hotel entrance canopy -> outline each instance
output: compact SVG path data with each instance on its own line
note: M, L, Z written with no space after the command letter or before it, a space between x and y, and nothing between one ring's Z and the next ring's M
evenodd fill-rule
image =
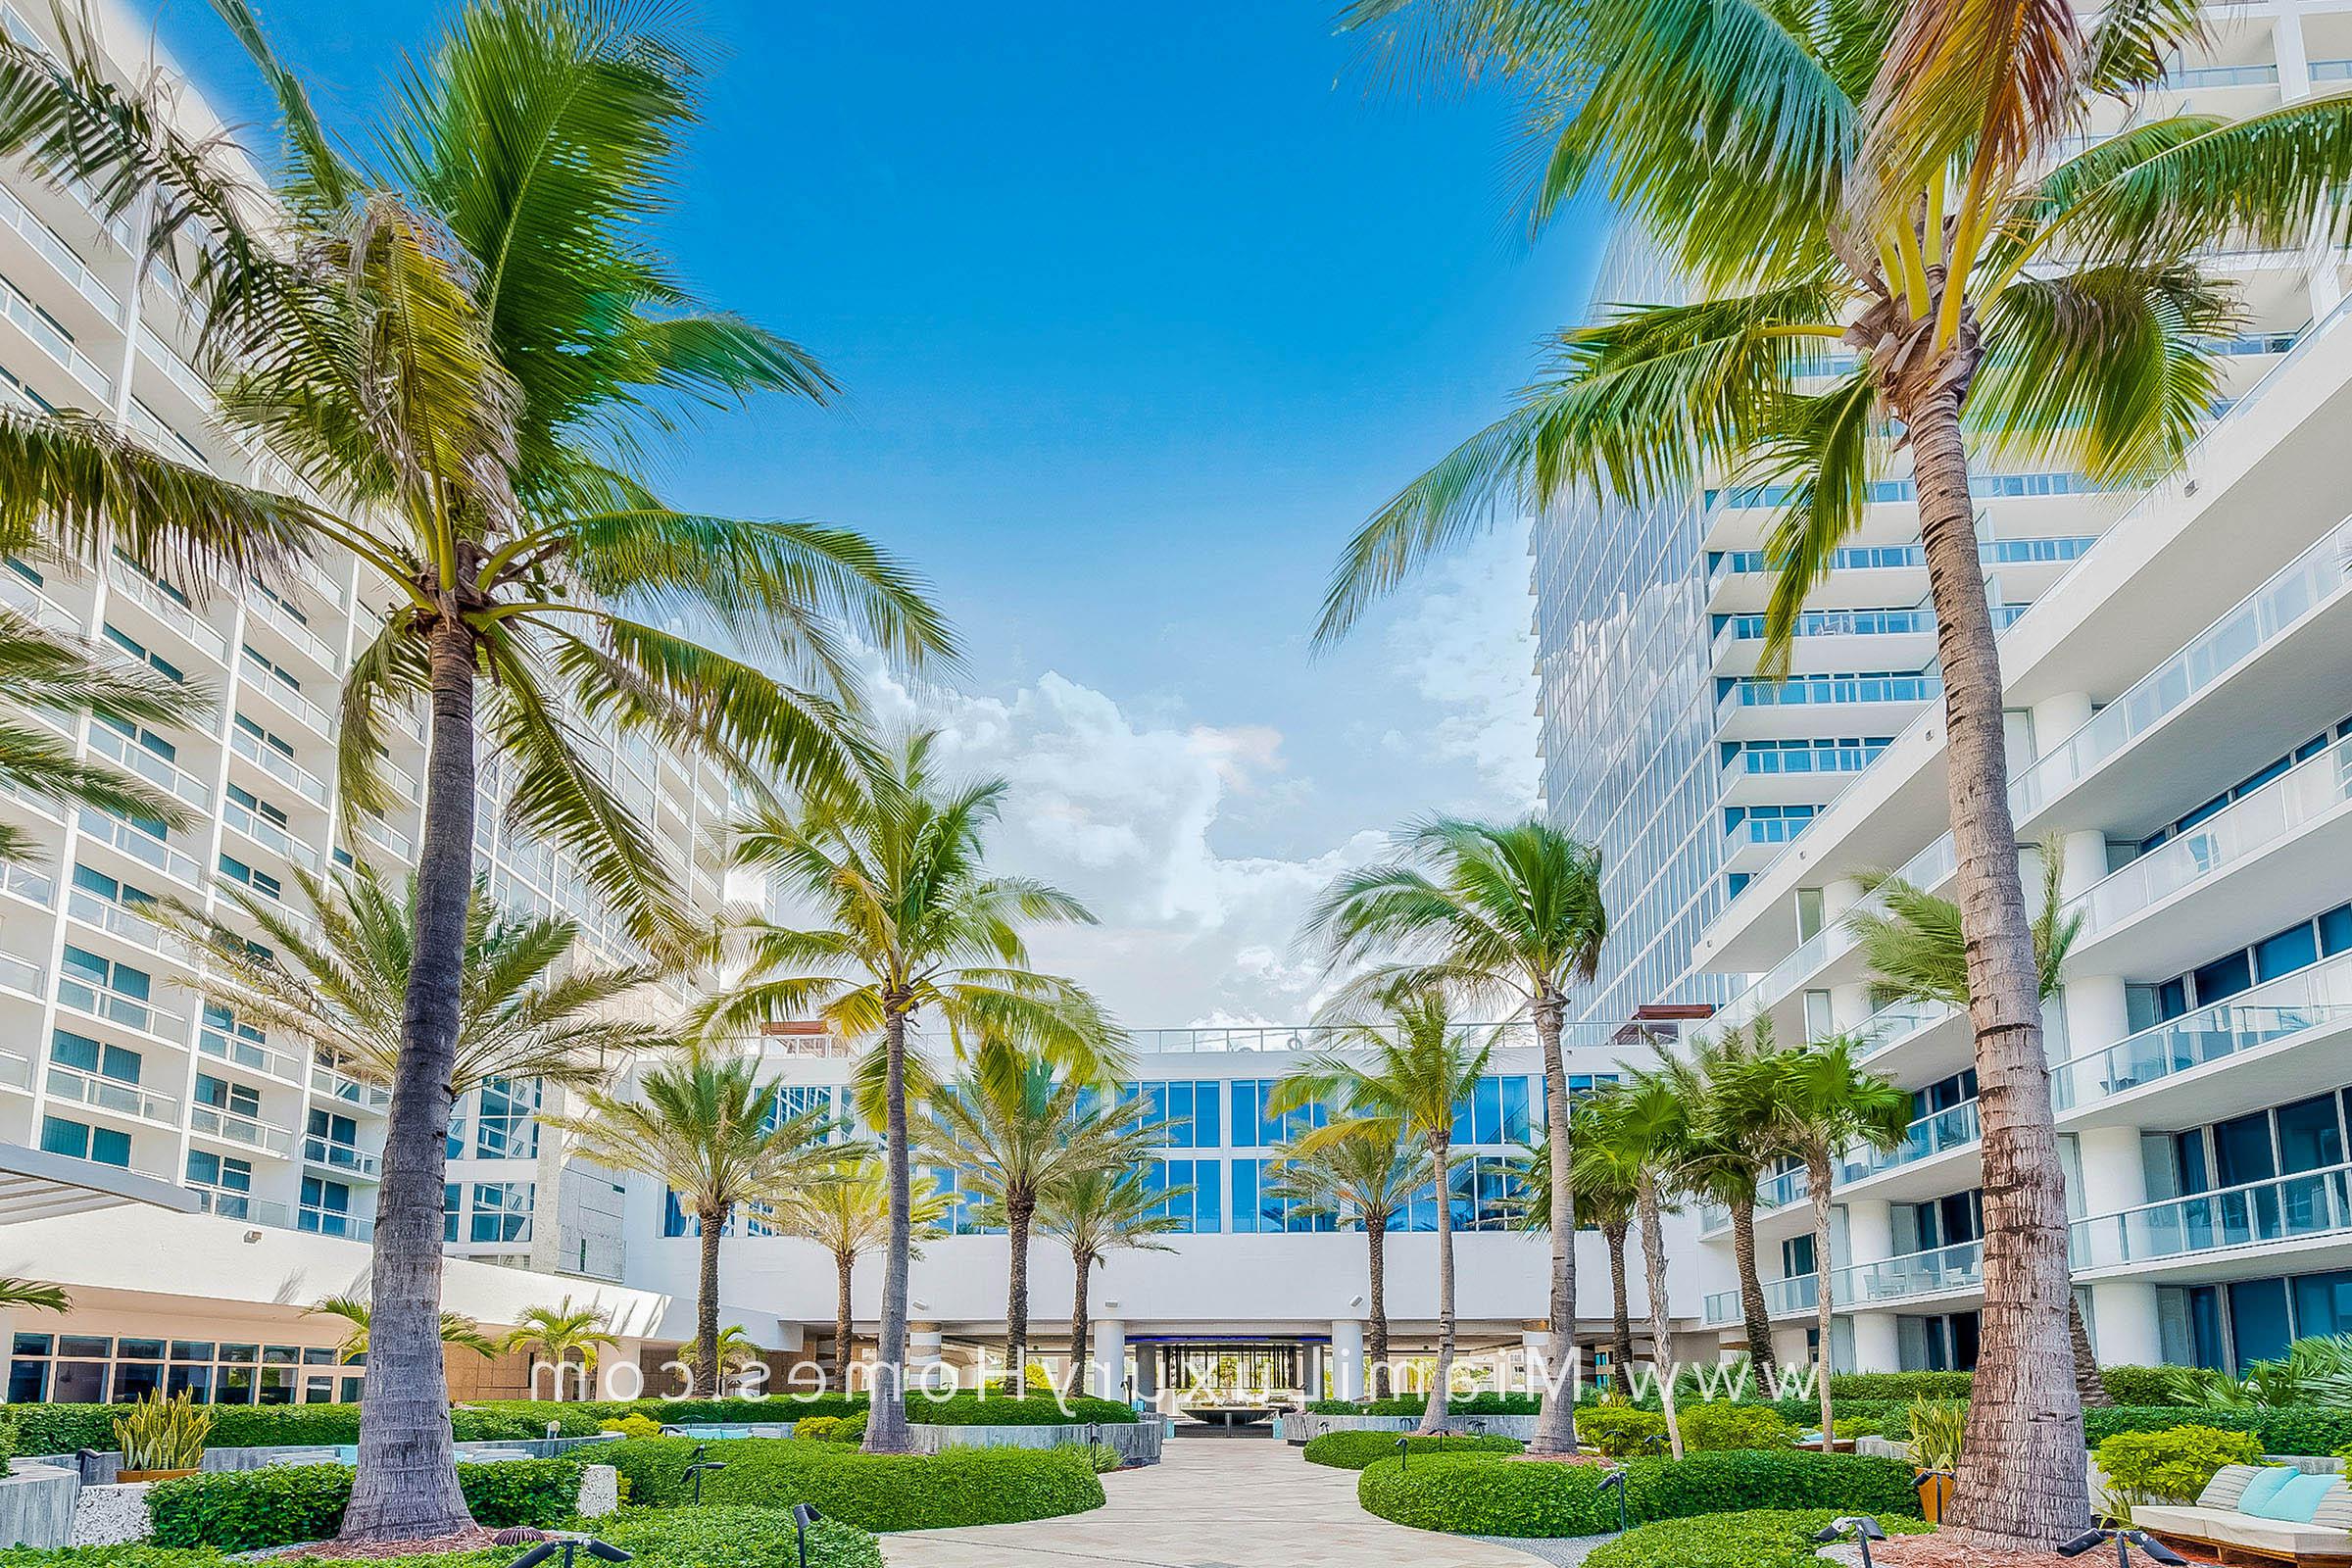
M193 1212L198 1201L195 1193L159 1178L12 1143L0 1142L0 1226L56 1218L127 1204L146 1204L181 1212Z

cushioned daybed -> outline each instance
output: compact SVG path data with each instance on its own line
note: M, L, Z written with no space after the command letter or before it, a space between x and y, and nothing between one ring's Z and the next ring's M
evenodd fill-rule
M2261 1565L2289 1563L2317 1568L2352 1568L2352 1492L2341 1474L2308 1474L2286 1467L2224 1466L2192 1505L2137 1504L2132 1511L2134 1525L2178 1545L2198 1547L2229 1564Z

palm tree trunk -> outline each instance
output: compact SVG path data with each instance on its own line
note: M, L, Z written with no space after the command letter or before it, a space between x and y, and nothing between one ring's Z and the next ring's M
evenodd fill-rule
M1543 1053L1546 1093L1546 1139L1550 1173L1550 1264L1546 1377L1557 1385L1544 1389L1535 1433L1525 1451L1533 1455L1568 1456L1576 1453L1578 1446L1574 1422L1575 1370L1579 1356L1576 1343L1575 1214L1571 1168L1570 1109L1560 1041L1566 999L1547 989L1536 1001L1532 1014Z
M1652 1358L1673 1458L1680 1459L1684 1454L1676 1399L1676 1368L1671 1346L1666 1272L1657 1182L1645 1172L1638 1201L1645 1273L1645 1284Z
M1629 1227L1621 1221L1602 1227L1608 1253L1612 1295L1612 1356L1617 1391L1629 1401L1633 1396L1632 1381L1634 1361L1629 1302L1629 1286L1626 1253Z
M2078 1396L2084 1408L2112 1406L2115 1401L2105 1389L2079 1301L2069 1290L2069 1328Z
M2042 1035L2037 973L2010 807L2001 676L1978 547L1960 419L1965 379L1901 414L1910 434L1944 691L1948 788L1978 1078L1985 1220L1980 1351L1964 1453L1947 1526L1986 1545L2048 1546L2078 1535L2089 1522L2081 1406L2072 1373L2067 1305L2070 1297L2068 1222Z
M909 1151L906 1098L906 1018L894 1004L886 1013L885 1032L886 1162L889 1186L889 1231L879 1323L876 1373L869 1403L869 1421L862 1448L869 1452L911 1452L905 1401L909 1258L911 1246Z
M1029 1333L1028 1316L1028 1253L1034 1202L1018 1200L1006 1207L1008 1245L1006 1359L1011 1396L1025 1397Z
M850 1391L849 1373L854 1318L854 1273L857 1254L853 1251L835 1253L837 1277L834 1357L834 1382L840 1392L846 1394Z
M1438 1202L1439 1344L1435 1378L1419 1428L1422 1433L1442 1432L1447 1411L1456 1339L1454 1253L1450 1205L1448 1139L1441 1135L1430 1139Z
M412 966L404 1001L401 1051L395 1066L370 1268L369 1351L354 1489L338 1536L345 1542L417 1540L454 1534L473 1524L456 1477L449 1396L440 1336L444 1185L467 906L472 881L474 821L477 805L474 652L470 632L449 612L428 633L431 713Z
M1817 1363L1815 1372L1823 1453L1833 1452L1834 1427L1832 1406L1834 1274L1831 1264L1831 1190L1833 1178L1827 1147L1816 1144L1806 1150L1807 1184L1813 1209L1816 1293Z
M718 1353L720 1251L729 1207L722 1205L698 1209L700 1233L696 1346L692 1374L698 1397L713 1398L722 1396Z
M1107 1398L1112 1395L1093 1388L1088 1373L1091 1279L1093 1256L1082 1250L1072 1249L1074 1279L1072 1314L1070 1323L1071 1380L1075 1392L1080 1394L1101 1393Z
M1737 1198L1729 1204L1745 1335L1751 1366L1760 1393L1767 1397L1777 1396L1777 1368L1772 1344L1769 1312L1758 1272L1754 1227L1753 1199Z
M1388 1215L1382 1214L1377 1225L1367 1223L1369 1319L1368 1324L1368 1348L1371 1364L1369 1377L1364 1386L1375 1399L1391 1397L1393 1393L1390 1363L1389 1329L1385 1293L1385 1250Z

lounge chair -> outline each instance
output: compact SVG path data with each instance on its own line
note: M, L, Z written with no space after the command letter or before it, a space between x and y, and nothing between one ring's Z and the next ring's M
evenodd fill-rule
M2308 1476L2289 1467L2230 1465L2220 1470L2192 1505L2138 1503L2132 1511L2134 1525L2170 1543L2202 1549L2229 1565L2293 1564L2298 1568L2352 1568L2352 1494L2343 1475ZM2277 1514L2244 1510L2278 1507L2266 1499L2297 1478L2304 1492ZM2316 1483L2326 1482L2306 1519L2298 1516Z

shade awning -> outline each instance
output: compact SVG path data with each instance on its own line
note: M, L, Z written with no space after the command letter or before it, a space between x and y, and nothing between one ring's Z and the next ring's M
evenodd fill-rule
M0 1226L55 1218L126 1204L143 1204L191 1213L198 1206L195 1193L160 1178L13 1143L0 1142Z

